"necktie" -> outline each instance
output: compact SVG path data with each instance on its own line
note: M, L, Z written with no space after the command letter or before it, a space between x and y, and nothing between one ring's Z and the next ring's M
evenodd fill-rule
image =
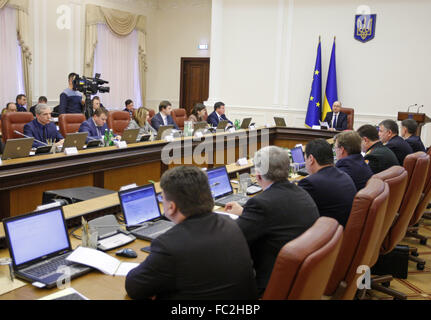
M335 128L336 127L337 119L337 115L334 115L334 119L333 126L331 127Z
M43 141L46 142L47 140L47 130L46 126L43 126Z

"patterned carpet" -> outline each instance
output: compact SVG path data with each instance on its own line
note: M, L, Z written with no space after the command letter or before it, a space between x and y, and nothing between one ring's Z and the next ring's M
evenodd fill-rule
M428 240L426 245L420 245L419 240L414 238L405 238L400 244L418 248L419 258L426 260L425 269L422 271L418 271L416 267L416 263L412 261L409 261L408 268L408 275L407 279L398 279L394 278L390 285L390 288L404 293L408 296L407 300L431 300L431 224L431 220L423 219L420 224L419 234L426 236ZM392 300L393 298L383 293L372 290L370 292L372 299L381 300Z

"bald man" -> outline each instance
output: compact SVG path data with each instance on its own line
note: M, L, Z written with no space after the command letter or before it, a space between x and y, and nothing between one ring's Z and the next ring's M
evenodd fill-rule
M347 115L341 112L341 104L339 101L335 101L332 107L332 112L328 112L325 118L324 122L327 122L329 126L329 130L334 131L342 131L347 129Z

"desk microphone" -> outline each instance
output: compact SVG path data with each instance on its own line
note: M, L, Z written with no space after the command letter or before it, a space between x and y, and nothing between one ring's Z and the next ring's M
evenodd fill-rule
M22 133L16 130L14 130L14 134L15 133L27 138L33 138L34 140L35 141L40 143L46 146L48 146L48 144L38 140L33 137L32 137L25 135Z
M417 112L418 113L420 108L421 108L425 105L422 105L418 107Z
M417 102L416 104L411 105L408 107L408 111L406 112L409 112L409 109L412 107L417 106Z

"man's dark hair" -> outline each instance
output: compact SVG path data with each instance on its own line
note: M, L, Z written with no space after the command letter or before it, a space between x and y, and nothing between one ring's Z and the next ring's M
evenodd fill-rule
M47 97L44 96L40 96L38 99L38 103L45 103L46 104L48 102Z
M324 165L333 164L334 157L332 148L330 144L325 140L321 138L318 138L307 143L305 150L305 152L306 156L313 155L319 165L323 166Z
M68 80L70 81L71 80L76 76L79 76L77 74L72 72L72 74L71 72L68 76Z
M417 130L418 126L417 122L413 119L406 119L401 122L401 125L406 128L409 134L414 135L415 135Z
M170 102L168 101L162 101L159 105L159 111L163 111L162 110L167 108L168 106L172 106Z
M212 212L214 205L213 199L207 176L202 170L194 166L180 166L169 170L164 173L161 178L160 185L163 190L166 200L174 202L181 213L187 217L199 214Z
M344 148L348 155L359 154L361 153L361 138L359 134L357 132L353 131L345 131L338 134L334 137L334 143L340 147Z
M8 109L9 105L13 104L17 104L13 102L8 102L6 105L6 109Z
M16 100L16 104L18 104L18 99L19 101L22 97L26 97L26 95L24 94L19 94L18 96L17 94Z
M221 107L226 105L222 102L218 102L216 103L215 103L214 107L214 111L215 111Z
M361 138L365 137L369 139L371 141L378 141L379 139L378 131L376 127L372 125L368 124L361 126L357 131Z
M132 103L134 102L130 99L129 99L125 101L125 105L126 107Z
M398 135L399 131L397 123L394 120L388 119L387 120L383 120L379 125L379 126L382 125L387 130L391 130L392 133L396 135Z

